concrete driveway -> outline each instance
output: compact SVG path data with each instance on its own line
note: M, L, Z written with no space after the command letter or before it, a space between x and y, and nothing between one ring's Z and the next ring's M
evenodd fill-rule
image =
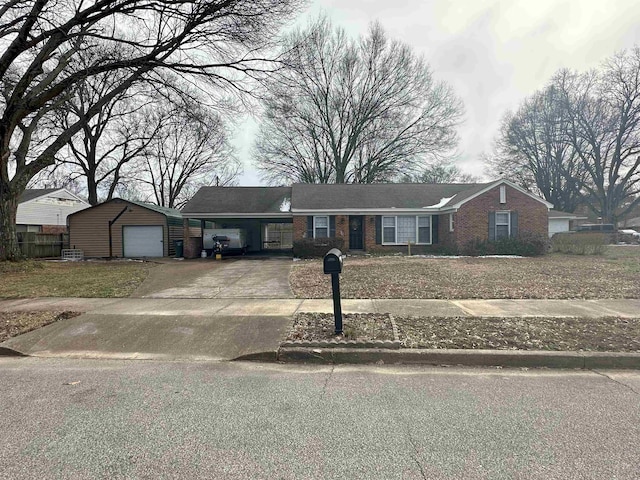
M205 259L178 261L163 264L151 270L150 275L131 297L139 298L294 298L289 285L289 273L293 261L289 258L228 258L221 261Z

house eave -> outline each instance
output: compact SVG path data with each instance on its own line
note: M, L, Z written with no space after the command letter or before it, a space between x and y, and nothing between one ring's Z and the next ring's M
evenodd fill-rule
M200 212L182 212L183 219L184 218L219 219L255 218L290 218L294 215L290 212L268 213L238 213L228 212L222 213Z

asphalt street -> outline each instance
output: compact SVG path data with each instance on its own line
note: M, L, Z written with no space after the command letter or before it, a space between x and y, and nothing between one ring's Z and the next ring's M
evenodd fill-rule
M244 363L132 361L28 358L0 358L0 479L86 478L329 479L337 478L428 479L452 478L487 479L527 478L538 479L640 479L640 371L567 371L371 366L310 366Z

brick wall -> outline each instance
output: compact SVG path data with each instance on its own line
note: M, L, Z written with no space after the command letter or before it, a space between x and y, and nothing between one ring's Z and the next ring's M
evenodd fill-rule
M462 248L471 241L475 239L488 240L488 211L513 211L518 212L518 222L519 234L528 233L548 236L548 210L545 205L513 188L506 186L506 203L500 204L499 185L492 189L462 205L455 215L455 241L458 248Z
M307 237L307 216L293 216L293 237L294 241L302 239Z

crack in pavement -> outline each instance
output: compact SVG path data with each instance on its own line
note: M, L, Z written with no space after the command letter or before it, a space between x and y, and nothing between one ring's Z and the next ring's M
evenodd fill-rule
M325 398L327 388L330 381L333 375L336 366L337 365L333 364L325 382L323 388L320 398L321 399Z
M629 385L625 383L615 379L605 373L592 369L590 370L595 373L597 373L596 374L606 378L611 381L623 387L624 387L632 392L636 395L640 396L640 392L636 391L634 388Z
M419 452L416 444L410 432L408 424L407 425L407 437L410 444L413 450L411 457L419 468L421 475L423 479L428 480L422 464L421 463L418 458Z

